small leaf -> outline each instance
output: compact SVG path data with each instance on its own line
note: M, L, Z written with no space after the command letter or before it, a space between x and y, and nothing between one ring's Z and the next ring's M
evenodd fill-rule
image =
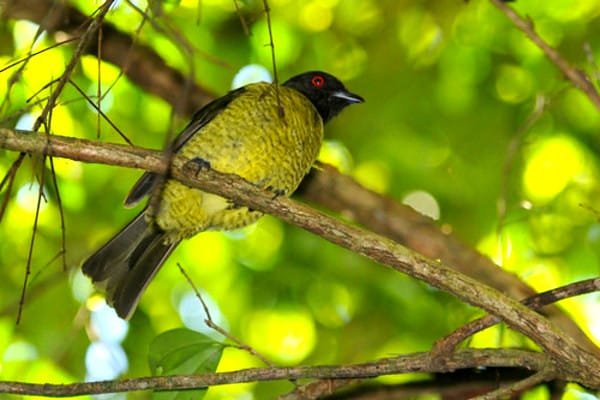
M156 375L201 374L216 371L224 347L222 343L216 341L200 333L187 329L180 329L169 330L157 336L150 345L149 358L149 363L152 373ZM206 389L166 392L154 393L153 398L164 400L200 399L206 394Z

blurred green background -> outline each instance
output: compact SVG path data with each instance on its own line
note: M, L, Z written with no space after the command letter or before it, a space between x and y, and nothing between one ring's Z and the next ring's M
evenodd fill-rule
M331 71L368 102L347 110L327 127L322 160L334 163L366 186L433 215L441 226L541 291L599 274L600 243L598 166L600 154L600 113L490 1L270 0L271 16L280 79L311 69ZM77 268L82 260L137 213L121 207L124 198L140 171L54 159L66 229L67 273L62 270L60 215L52 183L46 185L34 246L29 291L20 325L15 323L35 215L39 161L33 157L21 166L0 230L0 379L62 382L149 374L148 345L157 334L183 325L220 338L204 326L202 308L175 264L179 262L201 289L216 321L278 365L350 363L429 349L434 341L480 313L454 298L268 216L252 227L230 233L203 233L181 245L150 286L129 325L117 321ZM272 67L267 27L260 0L237 2L252 33L246 36L233 0L148 1L131 2L153 17L140 28L143 17L128 1L117 1L107 20L151 47L173 66L218 95L225 94L239 69L252 63ZM161 149L169 130L179 130L186 118L172 118L171 106L129 82L113 65L102 63L99 83L97 58L84 55L71 78L91 96L108 91L100 105L105 113L137 146ZM600 74L594 61L600 58L600 0L541 0L511 3L520 14L530 16L542 38L595 80ZM31 58L18 78L13 67L0 73L1 118L3 125L30 129L52 87L43 89L48 82L59 77L74 51L72 45L62 45ZM122 143L115 131L103 121L74 88L68 84L52 114L52 133ZM61 34L36 36L38 26L28 21L4 19L0 22L0 58L2 66L57 42ZM264 399L293 389L289 381L210 388L206 399ZM600 344L600 297L595 294L564 301L563 307ZM526 346L522 339L496 327L474 337L472 346ZM218 368L222 371L264 365L240 349L227 348ZM0 150L0 175L5 176L16 154ZM99 4L81 0L68 2L89 16ZM406 376L380 379L387 383L424 377ZM182 50L182 37L192 45L191 53ZM537 391L531 398L545 398L545 393ZM576 388L567 395L577 399Z

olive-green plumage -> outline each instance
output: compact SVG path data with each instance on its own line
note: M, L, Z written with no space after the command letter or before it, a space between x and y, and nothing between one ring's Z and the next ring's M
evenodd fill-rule
M296 76L280 86L264 83L250 84L214 101L196 113L188 125L172 144L171 151L221 172L233 173L262 188L267 188L277 194L290 195L298 186L318 155L323 136L323 125L348 105L364 101L360 97L347 91L335 77L320 71L313 71ZM143 291L164 261L181 240L206 230L229 230L239 228L254 222L263 214L234 204L222 197L189 187L177 181L167 180L159 191L154 189L161 183L160 177L152 173L145 173L133 188L125 202L129 207L148 195L159 193L160 197L153 207L148 207L113 238L83 263L83 270L97 285L105 287L108 301L122 318L130 317Z
M197 135L189 139L178 153L189 159L197 157L210 162L210 167L218 171L233 173L261 187L268 187L286 194L294 191L317 157L323 137L323 123L317 112L308 99L297 90L286 87L279 87L281 106L286 111L283 117L279 117L274 84L258 83L246 86L243 95L237 97ZM166 240L174 242L208 229L227 230L239 228L257 220L261 213L248 211L247 207L234 207L226 200L221 197L190 188L176 181L168 181L162 195L161 205L155 217L157 225L166 231Z

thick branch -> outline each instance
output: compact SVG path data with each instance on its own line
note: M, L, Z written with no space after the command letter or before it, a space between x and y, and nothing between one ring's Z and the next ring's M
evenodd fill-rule
M200 375L164 376L129 379L117 381L91 382L61 385L47 384L37 384L18 382L0 382L0 393L9 393L23 395L40 395L58 397L146 390L179 390L201 388L225 384L263 381L299 379L305 378L326 379L365 378L393 374L415 372L450 372L459 369L484 367L513 367L536 371L542 371L549 362L544 354L521 350L491 349L463 349L433 364L429 353L419 353L367 363L342 366L325 366L278 368L256 368L230 372L204 374Z
M298 193L307 201L336 212L362 225L371 231L387 237L410 248L431 259L440 260L450 267L515 299L522 299L534 296L537 292L513 274L500 268L488 258L459 240L456 236L444 233L431 218L417 212L408 206L399 203L393 199L365 188L349 176L343 175L329 165L321 165L318 171L316 168L302 184ZM547 306L540 311L572 337L585 349L600 357L600 350L558 306Z
M499 268L489 259L451 235L444 234L434 222L413 210L379 194L369 191L352 179L329 169L323 173L314 174L303 182L303 195L308 201L345 214L350 211L354 220L372 231L389 237L411 248L432 259L438 259L469 276L517 299L522 299L534 295L535 291L516 276ZM187 80L180 72L168 66L164 60L149 47L139 44L128 34L119 31L106 21L102 27L103 35L101 53L104 60L121 67L129 79L146 91L162 98L173 106L176 110L189 115L214 97L199 85L192 85L182 106L180 94L186 86ZM87 17L75 8L52 0L0 0L3 16L18 19L27 19L37 23L50 32L61 31L77 36L82 25L86 23ZM600 357L600 351L568 316L558 308L552 306L544 309L543 313L573 337L583 347ZM96 55L97 49L93 46L86 50L90 55Z
M303 228L332 242L380 263L424 281L431 285L446 291L471 304L499 317L513 328L529 337L549 353L555 365L561 372L566 380L573 380L590 387L600 387L600 359L583 350L569 337L549 323L546 319L516 301L491 288L455 271L441 263L432 261L405 248L389 239L344 223L318 212L307 206L284 197L273 199L271 193L252 185L233 175L219 173L213 170L204 172L195 177L186 172L186 160L176 156L169 174L187 185L229 198L235 202L274 215L287 222ZM156 172L164 172L168 169L160 152L133 148L129 146L108 145L90 141L54 136L30 134L0 128L0 148L37 153L80 160L147 169Z

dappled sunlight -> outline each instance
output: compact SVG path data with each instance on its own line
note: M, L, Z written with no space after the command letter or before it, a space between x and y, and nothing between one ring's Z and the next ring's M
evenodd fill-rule
M277 62L280 67L285 67L295 62L299 56L299 51L300 47L297 36L295 35L294 28L288 24L281 22L281 20L274 20L272 26L273 36L277 38L278 47L277 58ZM263 65L271 65L271 53L260 50L267 48L264 46L269 43L269 31L265 20L262 19L253 25L252 32L253 33L249 40L257 57L256 61Z
M349 150L342 142L335 140L325 140L322 145L318 158L320 162L331 165L338 169L341 173L348 173L351 171L353 164L352 156Z
M330 197L346 188L320 188L323 199L315 200L307 189L292 199L360 229L372 229L431 256L433 269L441 263L460 268L507 293L524 293L508 283L513 276L540 292L600 274L600 114L595 104L491 1L421 2L382 2L374 0L269 0L277 74L273 73L269 32L263 2L222 0L116 1L105 22L115 24L87 47L94 50L102 40L103 62L86 50L69 77L96 104L100 93L103 116L68 82L40 129L40 135L50 134L164 150L187 123L194 110L235 88L257 81L285 80L302 71L322 69L340 77L349 90L365 98L365 103L327 124L318 160L335 168L374 193L363 194L354 187L338 199ZM429 350L435 341L484 312L421 280L382 266L363 256L269 215L247 227L226 232L206 231L180 243L143 294L137 310L127 322L117 317L103 293L81 271L82 260L145 208L144 200L132 209L123 208L123 201L143 170L52 158L61 203L54 186L49 159L27 154L14 179L0 226L0 379L58 383L147 376L155 372L148 363L153 340L176 327L225 350L211 362L193 358L205 348L195 342L190 353L169 355L207 369L190 373L221 372L266 366L262 361L206 325L207 316L194 288L202 295L214 323L262 354L276 366L341 365ZM31 131L74 54L78 41L54 47L14 66L9 65L62 40L83 34L58 21L58 30L35 38L41 25L12 17L0 31L0 61L5 68L0 77L1 126ZM528 16L537 33L575 68L594 82L598 54L598 0L558 0L551 2L504 2L523 16ZM296 390L290 381L220 385L209 388L204 400L262 400ZM597 293L560 301L559 308L600 345L599 299ZM506 326L497 325L464 342L460 347L539 349ZM372 385L392 385L432 378L422 374L401 374L373 379ZM19 153L0 150L0 180L8 171ZM67 0L66 4L90 15L102 2ZM566 400L590 398L580 387L572 385L564 396ZM23 325L14 325L26 275ZM545 388L522 395L529 400L547 400L550 395ZM33 246L32 238L40 185L43 189ZM370 235L347 246L361 249L371 241ZM213 151L217 151L237 144L217 142ZM109 119L129 140L124 140L105 119ZM391 200L409 214L395 213ZM126 36L115 40L114 28ZM239 160L253 169L254 160ZM320 220L315 231L326 231ZM3 186L0 204L8 193Z
M82 72L89 80L94 81L100 79L100 82L104 84L111 84L122 74L121 70L112 64L102 61L99 63L97 57L84 55L80 60Z
M332 6L334 6L337 1L318 1L314 0L308 2L303 6L301 8L299 15L301 26L307 30L318 32L327 30L331 26L333 19L333 13Z
M119 318L116 314L113 308L109 307L103 299L99 297L95 297L95 301L87 303L90 311L90 322L88 332L90 340L85 356L86 376L86 380L93 381L115 379L128 370L128 358L121 345L128 332L129 323Z
M229 347L223 350L223 355L218 365L217 372L222 372L233 371L246 368L255 368L264 366L264 364L256 357L245 350L233 347ZM252 394L252 390L256 385L255 381L250 383L244 383L211 387L206 395L205 400L223 400L227 399L242 400L251 400L255 398Z
M275 362L287 365L292 365L302 361L313 351L317 340L314 322L311 314L300 308L283 308L256 310L245 318L244 328L245 336L251 346Z
M282 223L274 218L267 216L257 222L251 231L243 237L235 241L235 258L237 262L253 270L262 271L274 268L279 258L278 255L284 240L284 233Z
M203 333L216 339L223 337L213 329L208 326L205 321L209 317L206 313L203 305L200 301L197 295L193 290L189 290L182 297L178 305L178 312L185 326L193 330ZM230 329L229 324L219 307L219 305L212 296L205 292L201 292L201 296L210 314L210 319L218 326L227 331Z
M417 66L423 66L432 64L438 59L443 39L443 32L440 26L436 22L433 16L423 8L417 6L405 11L399 15L398 32L398 37L407 54L407 58Z
M178 251L181 256L181 262L185 269L191 269L192 276L196 276L202 279L225 273L232 268L233 256L231 244L224 235L218 232L203 232L203 233L186 241L187 246L183 246ZM171 274L181 276L175 267Z
M17 190L16 200L19 207L22 211L34 214L38 209L41 215L49 205L45 199L47 197L47 193L45 188L42 189L43 193L40 193L40 185L36 182L24 185Z
M387 193L391 184L390 179L391 175L388 166L380 161L376 160L362 162L352 170L351 174L359 183L365 187L378 193Z
M578 143L570 137L565 135L558 135L538 142L529 147L526 167L523 176L523 183L525 194L534 204L542 204L550 200L560 193L567 185L579 175L588 175L592 172L588 169L588 161L584 152Z
M346 286L337 283L322 281L315 281L308 289L306 296L307 303L310 307L312 313L317 321L324 326L331 328L339 327L348 323L353 319L360 302L358 296L354 293Z
M502 65L499 69L496 80L496 90L497 94L501 100L510 103L519 103L531 97L533 86L532 78L527 70L513 65Z

